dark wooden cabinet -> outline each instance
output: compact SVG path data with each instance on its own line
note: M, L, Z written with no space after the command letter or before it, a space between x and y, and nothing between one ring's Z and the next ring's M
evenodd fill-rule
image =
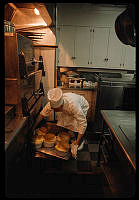
M21 94L20 87L20 79L19 68L18 53L17 38L17 34L15 33L5 33L4 38L4 49L5 73L5 105L16 105L16 115L22 115Z
M4 39L4 43L5 59L5 78L18 78L19 76L18 58L17 39L17 34L15 33L11 35L11 36L7 34L8 35L5 35Z

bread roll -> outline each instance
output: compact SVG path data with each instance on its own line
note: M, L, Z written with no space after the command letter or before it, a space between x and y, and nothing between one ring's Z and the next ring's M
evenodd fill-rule
M49 133L45 135L45 141L50 142L55 142L56 141L56 137L55 134L51 133Z
M69 151L69 147L70 147L69 143L68 143L63 140L61 141L57 141L57 143L55 147L56 150L64 152L68 152Z
M56 141L56 137L55 134L51 133L49 133L45 135L45 139L43 144L45 148L46 147L53 147L54 146Z
M32 143L36 150L41 148L44 141L44 137L40 135L36 135L32 137Z
M44 135L45 136L47 132L48 132L46 127L40 127L38 131L38 135Z
M40 135L35 135L37 136L33 136L32 141L32 143L38 144L43 142L44 141L44 137Z
M70 135L69 134L65 132L60 132L62 133L59 133L57 137L57 141L61 141L64 140L65 142L69 142L70 138Z

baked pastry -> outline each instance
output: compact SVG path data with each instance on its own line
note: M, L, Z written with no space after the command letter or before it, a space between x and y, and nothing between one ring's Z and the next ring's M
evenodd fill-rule
M44 142L44 137L40 135L36 135L32 137L32 142L36 149L38 149L42 147L42 143Z
M54 142L56 141L56 137L55 134L51 133L49 133L45 135L45 141Z
M45 139L43 144L45 148L46 147L53 147L54 146L56 141L56 137L55 134L51 133L49 133L45 135Z
M41 135L45 136L47 132L47 128L45 127L40 127L38 130L37 134L40 135Z
M56 150L63 152L68 152L70 147L69 143L65 142L64 143L64 139L63 141L57 141L57 143L55 147Z
M69 142L70 138L70 135L69 134L65 132L60 132L62 133L59 133L57 137L57 141L63 141L64 139L65 142Z

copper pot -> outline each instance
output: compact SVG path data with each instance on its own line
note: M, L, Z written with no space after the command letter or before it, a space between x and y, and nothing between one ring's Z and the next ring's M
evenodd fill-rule
M133 4L131 5L129 5L125 11L118 16L115 22L115 29L117 36L121 42L125 44L126 45L130 45L134 47L136 46L136 37L135 20L135 9Z

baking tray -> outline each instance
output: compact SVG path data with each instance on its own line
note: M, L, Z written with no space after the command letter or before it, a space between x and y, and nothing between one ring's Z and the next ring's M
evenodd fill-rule
M59 158L66 160L68 160L70 158L71 154L71 152L70 151L65 153L63 154L65 155L61 155L61 151L60 153L59 151L54 148L56 147L43 147L39 149L34 150L36 151L36 157L45 157L45 154L47 159L47 155L53 156ZM59 132L64 131L66 132L66 129L63 128L58 126L57 125L55 121L48 121L44 124L42 125L45 126L46 126L48 130L48 132L55 133L53 134L58 135Z
M64 153L66 154L62 156L62 155L59 154L61 153L56 150L55 149L54 147L50 148L43 148L36 150L37 154L36 153L37 156L35 157L39 157L38 152L48 155L52 156L66 160L68 160L70 158L71 154L70 152Z

